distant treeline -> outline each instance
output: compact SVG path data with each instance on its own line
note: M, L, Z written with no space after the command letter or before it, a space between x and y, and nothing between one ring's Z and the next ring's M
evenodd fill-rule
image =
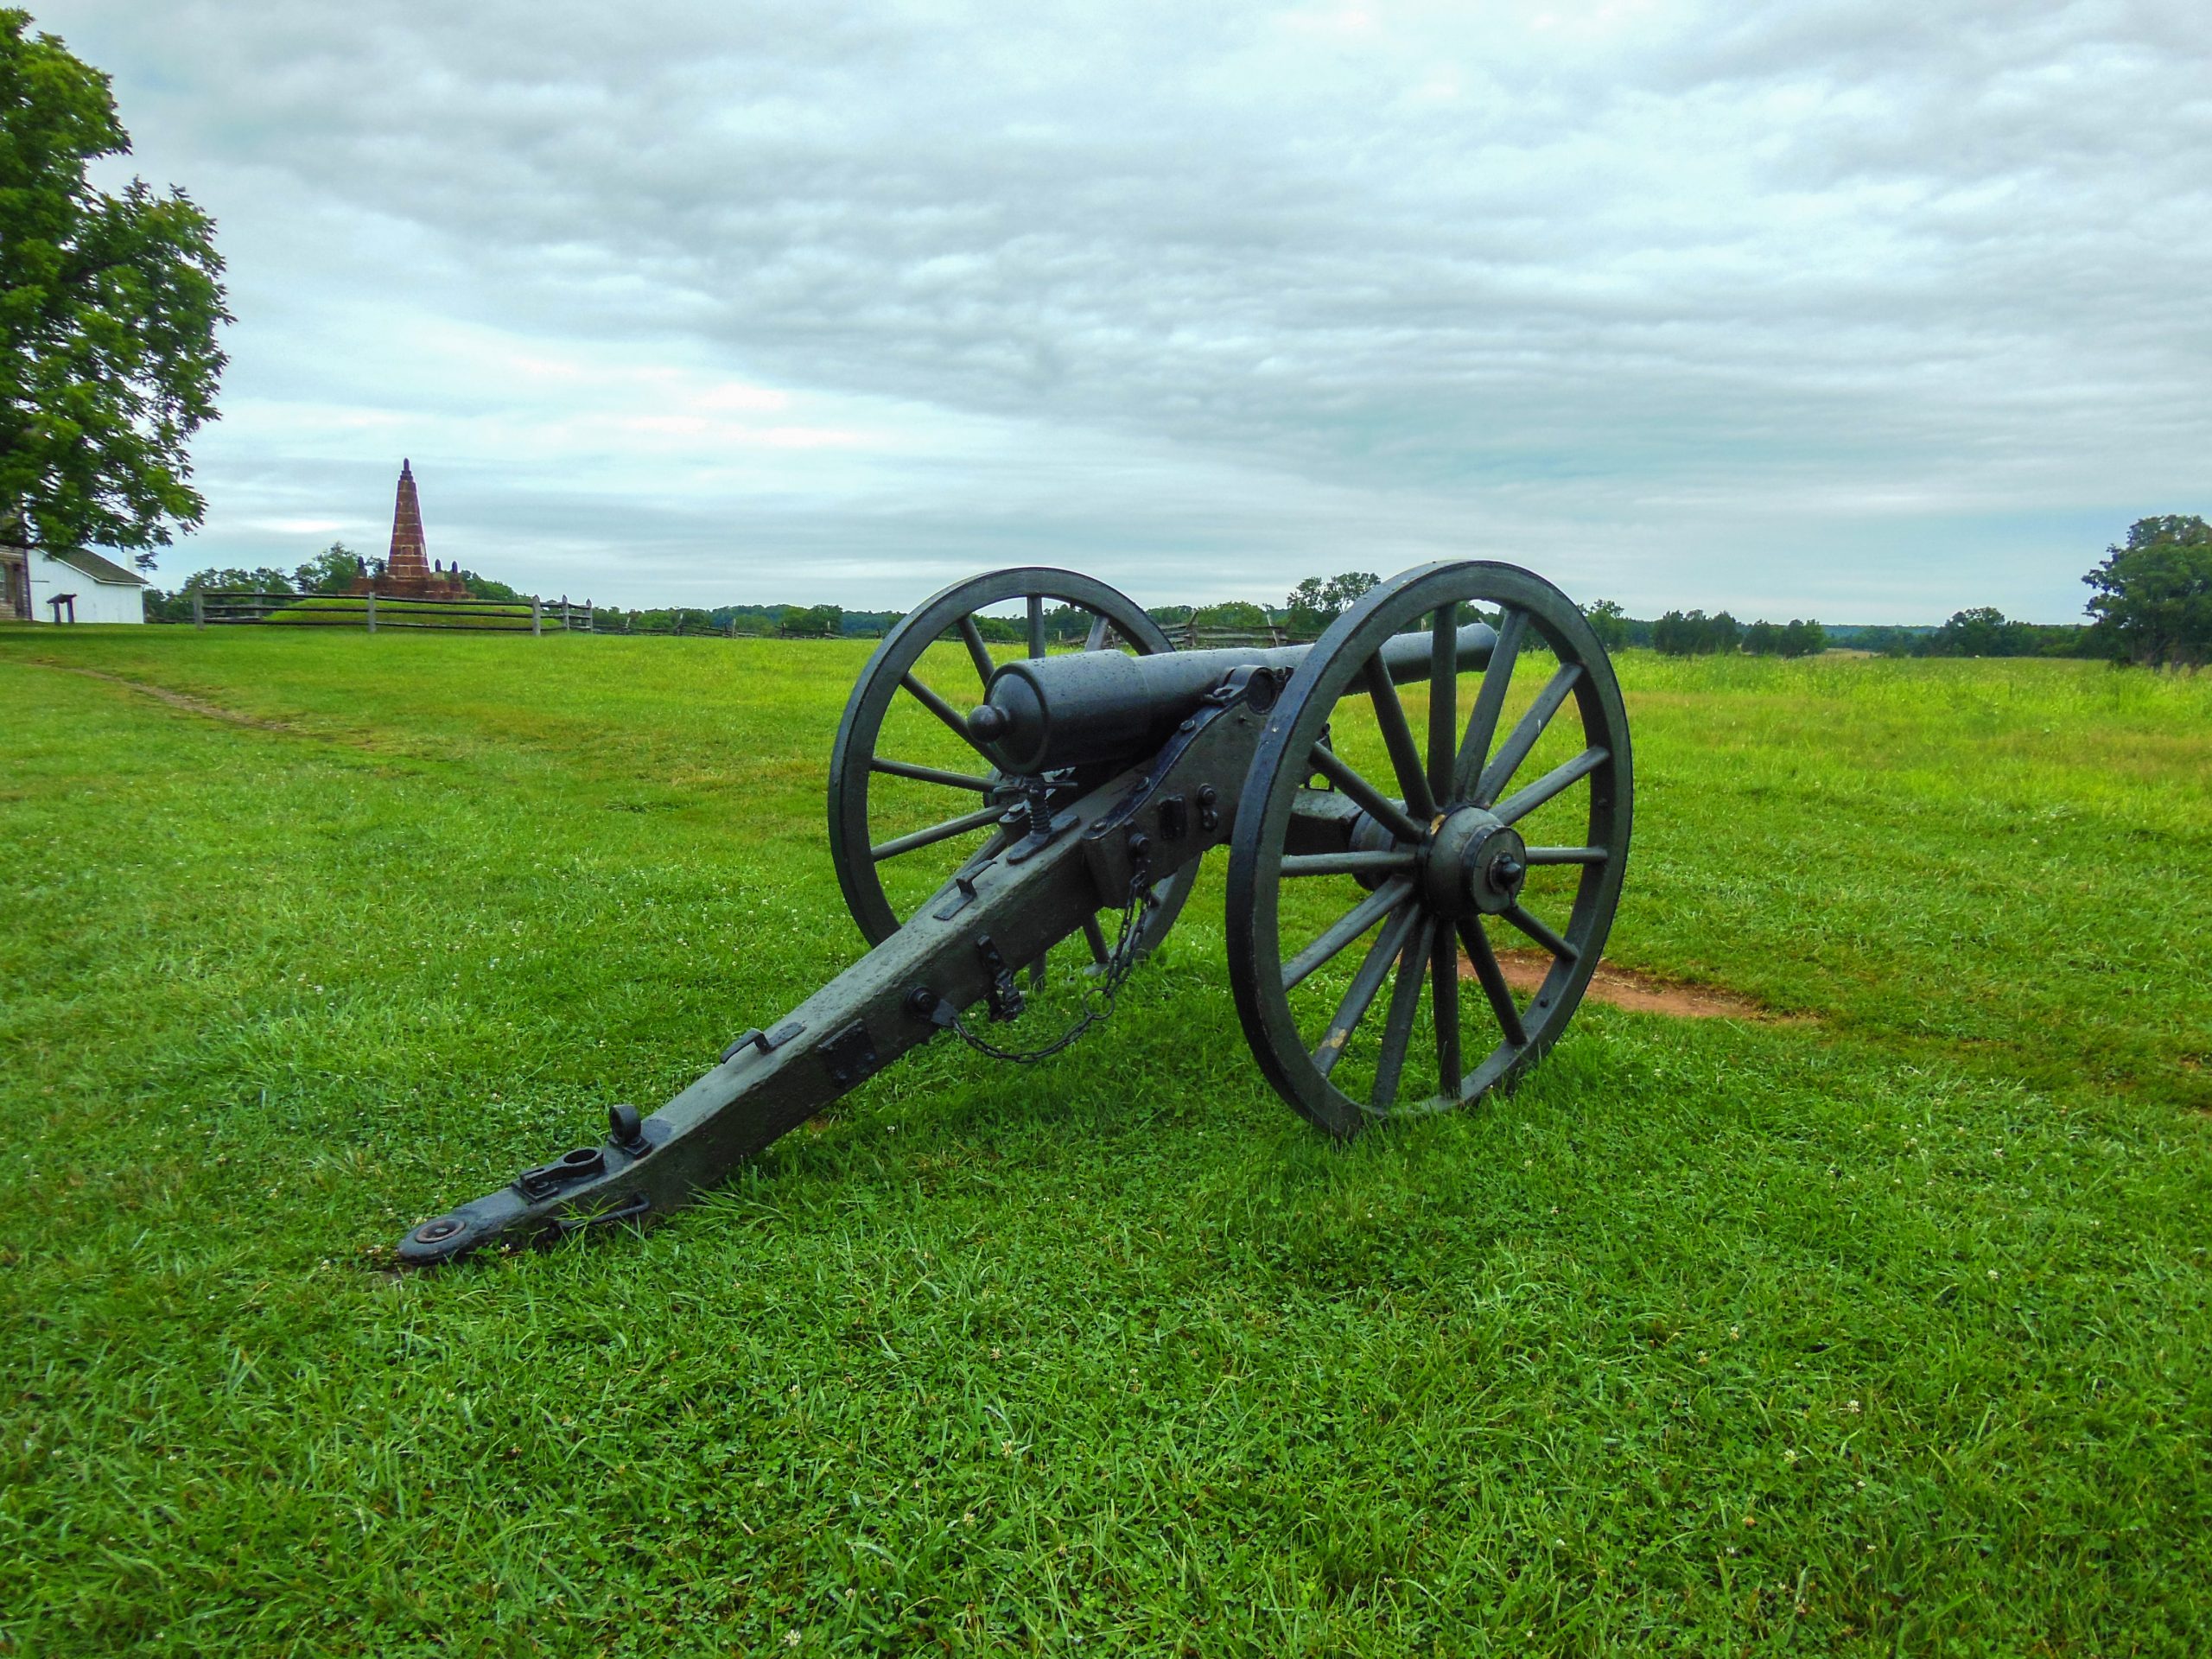
M1599 601L1587 610L1593 626L1609 648L1643 647L1676 656L1741 653L1791 658L1814 655L1833 647L1893 657L2107 657L2113 652L2094 626L2041 625L2010 620L1993 607L1959 611L1939 627L1877 625L1826 625L1808 620L1741 623L1726 610L1709 616L1701 610L1670 611L1655 620L1630 618L1611 601Z
M1762 620L1744 626L1726 611L1708 617L1702 610L1671 611L1653 620L1628 618L1611 601L1599 601L1587 612L1601 639L1611 648L1641 645L1675 656L1743 652L1795 658L1818 654L1828 647L1829 634L1821 623L1796 618L1782 625Z
M1939 627L1824 624L1809 619L1739 622L1731 613L1670 610L1655 619L1631 618L1618 602L1600 600L1586 607L1592 626L1607 648L1643 647L1679 656L1745 653L1796 658L1838 647L1897 657L2091 657L2149 665L2196 666L2212 659L2212 525L2198 516L2170 515L2139 520L2083 581L2095 592L2086 609L2096 620L2086 626L2037 624L2009 619L1993 607L1959 610ZM769 604L636 611L598 606L594 622L601 631L827 638L880 636L902 618L902 612ZM1166 629L1276 630L1291 639L1312 639L1378 583L1374 573L1356 571L1303 580L1277 607L1242 600L1155 608L1147 613ZM349 592L359 578L381 575L383 564L336 543L289 574L274 569L201 570L173 594L149 589L145 599L149 620L189 620L194 593L224 588L308 594ZM1046 613L1046 639L1061 645L1082 641L1093 622L1090 613L1062 604ZM976 620L985 640L1014 645L1027 639L1022 620L986 616ZM526 601L530 596L474 572L461 575L480 599Z

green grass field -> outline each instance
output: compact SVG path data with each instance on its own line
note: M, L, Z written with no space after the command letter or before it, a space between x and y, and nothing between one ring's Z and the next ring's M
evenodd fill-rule
M1224 970L1218 862L1109 1027L1042 1068L1005 1070L944 1044L914 1056L654 1232L404 1278L382 1265L402 1228L599 1131L607 1101L658 1102L859 953L823 844L823 767L862 644L81 628L0 632L0 1102L7 1109L0 1652L26 1655L824 1652L2198 1654L2212 1646L2212 683L2063 662L1623 661L1637 745L1638 843L1611 955L1650 973L1726 986L1798 1020L1681 1021L1595 1007L1514 1097L1329 1145L1268 1093L1247 1058Z

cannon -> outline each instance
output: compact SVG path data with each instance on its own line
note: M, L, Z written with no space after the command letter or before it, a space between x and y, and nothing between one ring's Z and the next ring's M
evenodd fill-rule
M1584 615L1556 586L1510 563L1454 560L1413 569L1376 586L1306 646L1175 652L1147 613L1107 585L1072 572L1032 566L983 575L940 591L886 634L849 697L829 765L828 838L836 875L869 951L798 1007L730 1041L709 1070L651 1116L613 1104L606 1135L409 1230L396 1252L410 1266L662 1217L914 1047L948 1034L995 1058L1031 1062L1060 1052L1109 1014L1124 982L1173 926L1205 854L1227 847L1226 951L1235 1005L1258 1069L1283 1099L1323 1132L1348 1137L1375 1120L1454 1108L1511 1086L1560 1039L1598 965L1622 887L1631 829L1631 758L1625 711L1609 658ZM1054 976L1053 952L1073 957L1074 1018L1052 1039L1020 1049L1003 1029ZM951 673L978 682L966 712L944 689ZM990 637L1012 632L1014 654L1001 661Z

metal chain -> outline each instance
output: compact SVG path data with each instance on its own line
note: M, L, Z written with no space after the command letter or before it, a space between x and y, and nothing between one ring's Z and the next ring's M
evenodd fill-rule
M1052 1042L1034 1050L1017 1051L1000 1047L971 1032L957 1013L950 1020L950 1028L971 1048L988 1058L1022 1065L1035 1064L1065 1051L1089 1030L1110 1017L1117 995L1136 965L1145 928L1161 902L1147 880L1147 866L1140 862L1133 874L1129 893L1123 906L1116 942L1101 972L1086 992L1086 1008L1071 1027Z

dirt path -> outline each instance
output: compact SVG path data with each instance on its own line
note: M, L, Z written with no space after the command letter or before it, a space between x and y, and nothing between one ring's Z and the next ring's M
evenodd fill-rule
M1808 1016L1780 1014L1750 998L1721 988L1675 982L1601 963L1586 993L1586 999L1630 1011L1690 1019L1733 1019L1768 1023L1812 1024ZM1508 982L1521 994L1532 994L1548 973L1552 959L1548 954L1533 950L1506 950L1497 953ZM1472 966L1463 960L1462 977L1473 978Z
M302 734L302 728L284 721L248 715L171 690L106 671L27 658L23 665L75 675L113 684L151 697L187 713L256 729Z

